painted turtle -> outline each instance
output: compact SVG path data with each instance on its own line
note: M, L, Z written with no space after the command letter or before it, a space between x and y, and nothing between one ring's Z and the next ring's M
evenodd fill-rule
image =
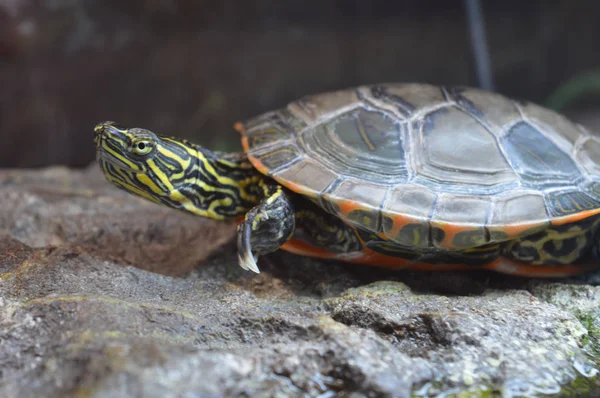
M255 257L281 248L298 254L394 268L432 270L482 268L513 274L543 276L563 276L595 268L599 264L598 245L600 238L600 138L555 112L534 104L516 101L495 93L464 87L440 87L424 84L379 84L308 96L280 108L235 125L242 135L243 154L218 154L183 140L161 136L142 128L124 128L113 122L100 123L94 130L99 164L109 181L127 191L172 208L215 219L238 219L238 261L243 268L258 272Z

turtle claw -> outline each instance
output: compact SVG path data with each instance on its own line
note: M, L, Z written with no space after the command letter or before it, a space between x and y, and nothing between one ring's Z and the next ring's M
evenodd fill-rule
M248 211L243 221L238 225L237 234L237 245L238 263L242 269L260 273L257 263L258 257L275 251L291 238L295 225L295 220L292 206L287 196L283 194L281 186L275 186L271 195L265 198L257 205Z
M256 261L257 259L252 252L251 248L251 244L250 240L251 230L246 223L243 223L238 226L237 240L238 254L238 263L242 269L252 271L256 273L260 273L258 266Z
M257 266L256 259L251 253L250 256L238 254L238 262L241 268L248 271L252 271L258 274L260 271Z

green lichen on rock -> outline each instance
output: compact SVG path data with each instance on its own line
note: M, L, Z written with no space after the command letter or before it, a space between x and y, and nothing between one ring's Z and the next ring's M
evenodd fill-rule
M581 341L580 346L587 361L575 364L579 372L576 378L562 389L558 396L562 397L581 396L592 396L600 392L600 375L598 371L600 367L600 286L595 286L578 283L547 283L535 282L531 284L530 289L538 298L554 305L573 314L579 321L586 332Z

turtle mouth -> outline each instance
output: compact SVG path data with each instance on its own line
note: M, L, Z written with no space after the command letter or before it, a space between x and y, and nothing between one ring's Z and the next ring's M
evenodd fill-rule
M120 160L115 158L101 149L97 149L96 154L96 158L99 163L107 163L121 170L136 173L140 173L144 174L145 172L142 170L133 168L128 165Z

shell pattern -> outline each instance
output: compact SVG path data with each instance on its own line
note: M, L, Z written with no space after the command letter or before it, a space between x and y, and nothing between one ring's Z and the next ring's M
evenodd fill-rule
M555 112L534 104L516 101L495 93L465 87L440 87L424 84L379 84L309 96L291 103L286 107L256 117L244 123L242 142L250 160L258 170L295 192L309 197L324 208L352 225L360 227L401 245L426 248L463 249L512 239L545 229L552 224L566 224L600 212L600 137Z

